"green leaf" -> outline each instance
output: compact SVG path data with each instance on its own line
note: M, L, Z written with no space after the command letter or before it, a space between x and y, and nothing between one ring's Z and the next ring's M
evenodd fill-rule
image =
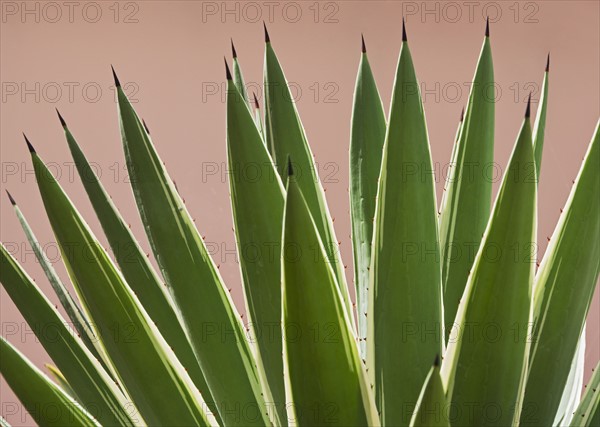
M230 179L231 201L247 310L271 391L282 423L286 421L282 352L281 321L281 267L280 260L284 198L284 189L270 156L263 142L250 113L233 82L229 79L227 98L227 135L228 167L231 172Z
M135 111L119 85L118 96L123 144L129 173L138 208L152 248L166 283L181 314L194 349L225 425L269 425L266 404L270 398L268 390L261 388L259 371L235 306L186 208Z
M442 253L442 277L444 293L444 321L446 328L446 340L456 317L457 309L464 290L467 279L489 218L493 175L495 89L492 56L489 37L485 37L482 49L477 66L460 134L447 178L445 192L439 221L440 225L440 245Z
M439 358L436 358L436 362L429 372L418 400L410 424L411 427L450 427L449 418L449 408L446 401L446 394L443 385L440 373Z
M443 352L441 288L436 204L432 165L424 112L408 43L402 42L384 148L375 219L372 259L370 271L367 358L369 373L374 384L377 403L383 425L405 426L409 424L411 415L406 406L416 402L435 356Z
M600 241L596 238L600 233L600 207L598 203L591 203L600 193L600 145L599 124L596 129L583 163L544 256L536 277L533 321L535 326L530 357L530 368L525 396L525 407L536 408L535 424L550 425L554 420L571 367L572 362L598 280L600 268Z
M298 426L336 425L343 426L377 426L379 422L374 402L360 357L348 314L344 307L343 299L314 221L296 179L292 176L288 181L283 232L283 249L282 253L284 350L286 388L288 396L289 419L295 421Z
M114 205L72 134L60 116L68 144L80 177L117 262L125 279L169 345L173 350L207 403L213 408L214 401L193 349L178 316L177 310L174 306L170 295L151 265L148 258L143 252L128 226ZM215 414L216 419L220 422L219 415Z
M249 98L247 93L242 71L237 55L235 48L232 40L231 45L232 45L233 61L233 81L238 90L243 97L244 103L248 102Z
M468 426L494 425L498 426L515 425L519 415L528 359L530 332L531 297L535 260L536 224L537 185L529 116L525 117L493 210L458 310L456 325L451 334L442 369L443 377L451 405L456 414L451 420L453 425Z
M371 248L377 191L377 185L381 168L381 162L386 130L386 122L382 102L369 63L365 49L363 49L355 88L350 147L350 208L352 224L352 234L354 261L354 282L356 289L359 345L361 357L366 360L367 319L368 303L369 272L371 257Z
M118 388L114 381L79 338L78 339L55 308L6 249L4 245L0 245L0 280L4 288L50 357L66 377L77 396L77 400L85 407L89 408L100 422L110 425L131 425L138 424L137 415L133 413L131 404Z
M266 42L264 83L267 135L272 157L275 161L281 177L285 177L288 157L293 161L298 183L305 197L312 216L315 220L319 234L327 250L328 258L334 270L337 282L342 294L348 313L353 313L351 300L345 278L344 267L339 250L339 246L332 223L322 185L319 179L314 158L307 141L303 126L297 111L284 74L270 42ZM351 320L354 325L354 316Z
M47 214L58 242L65 264L83 307L93 322L96 334L100 338L124 388L135 403L141 415L149 425L188 425L203 426L215 423L214 417L205 414L206 406L185 370L145 311L117 268L112 262L72 203L37 154L33 150L32 158L37 181Z
M584 394L578 408L575 412L570 425L572 427L594 427L600 425L600 362L598 362L594 370L592 377L586 386Z
M63 427L72 426L76 427L89 426L101 426L79 404L54 384L36 367L2 337L0 337L0 371L7 382L34 420L41 426L52 426ZM5 421L1 421L3 425L9 425Z
M32 249L61 304L80 337L86 346L101 363L106 368L104 361L105 355L101 359L97 345L97 340L89 324L89 321L64 285L45 254L22 212L10 194L9 196L18 219Z
M542 156L545 132L548 96L549 72L549 55L548 57L548 61L542 84L541 95L535 123L533 129L533 140L537 174L538 176L538 183L541 169Z

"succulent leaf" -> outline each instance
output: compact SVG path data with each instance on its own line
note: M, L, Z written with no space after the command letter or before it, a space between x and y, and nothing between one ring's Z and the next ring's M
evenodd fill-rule
M371 380L374 385L377 405L384 425L405 426L409 424L411 413L406 411L406 407L416 402L435 356L443 352L443 322L436 203L431 157L424 112L408 42L403 42L400 53L385 142L377 198L369 288L369 303L367 349L367 363Z
M350 208L352 224L352 235L354 259L354 283L356 290L356 300L358 324L359 347L362 359L366 358L369 271L371 258L371 247L373 235L373 222L377 193L377 188L381 166L381 161L386 130L386 121L382 103L366 53L364 48L360 62L354 95L350 148Z

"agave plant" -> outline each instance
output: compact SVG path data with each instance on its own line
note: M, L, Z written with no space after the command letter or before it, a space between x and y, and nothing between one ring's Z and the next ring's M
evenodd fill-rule
M0 281L54 362L46 375L2 337L0 371L10 386L39 425L304 426L320 425L367 426L597 425L600 420L600 375L597 370L581 400L585 322L600 270L600 155L598 126L541 264L536 268L537 191L545 129L549 71L547 64L539 106L532 129L529 102L494 205L491 201L492 181L483 174L466 173L469 165L485 166L493 162L495 101L486 95L494 77L488 24L469 98L455 136L449 174L438 212L428 134L418 82L404 28L389 115L385 114L363 42L354 99L350 147L350 198L354 263L354 287L348 285L333 225L306 135L265 27L264 113L249 100L235 48L232 71L227 67L227 148L232 208L248 321L244 324L190 214L159 157L148 130L124 94L114 70L123 147L137 207L159 271L143 252L59 112L66 140L87 193L112 250L112 256L102 246L26 137L41 196L76 296L72 296L43 253L29 224L11 196L16 214L69 320L52 305L3 245ZM251 180L242 173L248 165L260 170ZM467 244L474 248L472 258L460 253Z

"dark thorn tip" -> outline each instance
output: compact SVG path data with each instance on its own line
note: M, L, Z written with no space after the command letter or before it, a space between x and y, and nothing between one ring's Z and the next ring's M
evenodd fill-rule
M406 26L404 16L402 19L402 41L405 42L407 41Z
M116 87L121 87L121 85L114 68L111 64L111 66L112 72L114 80Z
M464 120L464 116L465 110L464 106L461 111L460 120L460 122L463 122Z
M260 108L258 100L255 92L253 92L253 97L256 110Z
M226 71L226 79L228 80L232 80L232 76L226 59L225 57L224 59Z
M440 358L439 354L436 354L433 365L437 367L441 366L440 365Z
M34 148L30 142L25 134L23 132L23 135L27 144L28 148L30 152L31 153L36 153L35 149Z
M362 51L363 53L367 53L366 46L363 34L361 34Z
M8 190L5 190L10 201L12 205L12 206L16 206L16 203L14 199Z
M487 17L486 20L486 26L485 33L485 37L488 37L488 39L490 35L489 22L489 17Z
M525 118L529 118L530 117L531 109L531 93L530 93L528 98L527 105L525 113Z
M266 43L270 43L270 38L266 25L267 24L263 21L264 32L265 42Z
M58 115L60 122L63 128L65 128L67 127L66 123L64 119L57 108L56 107L56 111Z
M548 53L547 57L547 61L546 65L545 72L549 72L550 64L550 53Z
M235 60L237 58L237 54L234 44L233 39L231 39L231 43L232 55Z
M149 129L144 119L142 117L142 122L144 127L147 134L149 135L150 133Z
M295 175L294 174L293 166L291 160L291 158L288 154L287 171L288 177L291 176Z

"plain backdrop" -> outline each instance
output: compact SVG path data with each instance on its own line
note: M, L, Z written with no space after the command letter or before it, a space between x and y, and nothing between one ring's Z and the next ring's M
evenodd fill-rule
M0 187L11 191L62 277L67 280L34 180L29 155L20 132L25 132L104 244L104 237L75 171L54 108L58 107L125 218L130 222L145 251L150 252L134 203L124 167L110 64L114 65L139 114L147 121L159 151L210 248L241 312L245 312L231 220L225 149L224 56L230 57L230 38L234 39L250 91L255 91L262 105L261 81L264 49L262 21L267 23L274 46L291 85L322 177L350 282L352 261L348 204L348 150L352 98L360 52L360 34L364 34L371 63L387 113L401 38L401 18L405 15L411 49L423 93L434 162L441 172L449 160L459 114L467 100L469 87L483 39L485 15L491 16L491 37L497 85L495 160L500 168L506 164L521 122L528 93L533 92L535 114L547 53L551 53L550 95L539 199L538 260L543 255L599 117L599 2L593 1L400 2L384 1L210 2L206 1L42 2L2 1L0 40L2 96L0 120L2 179ZM55 304L59 304L25 240L8 200L1 194L0 237ZM0 290L2 333L41 368L49 359L5 292ZM586 379L600 356L599 323L598 291L587 322ZM3 379L0 388L3 414L12 425L32 425L32 419L16 405L14 396ZM437 175L438 202L443 188L443 178Z

